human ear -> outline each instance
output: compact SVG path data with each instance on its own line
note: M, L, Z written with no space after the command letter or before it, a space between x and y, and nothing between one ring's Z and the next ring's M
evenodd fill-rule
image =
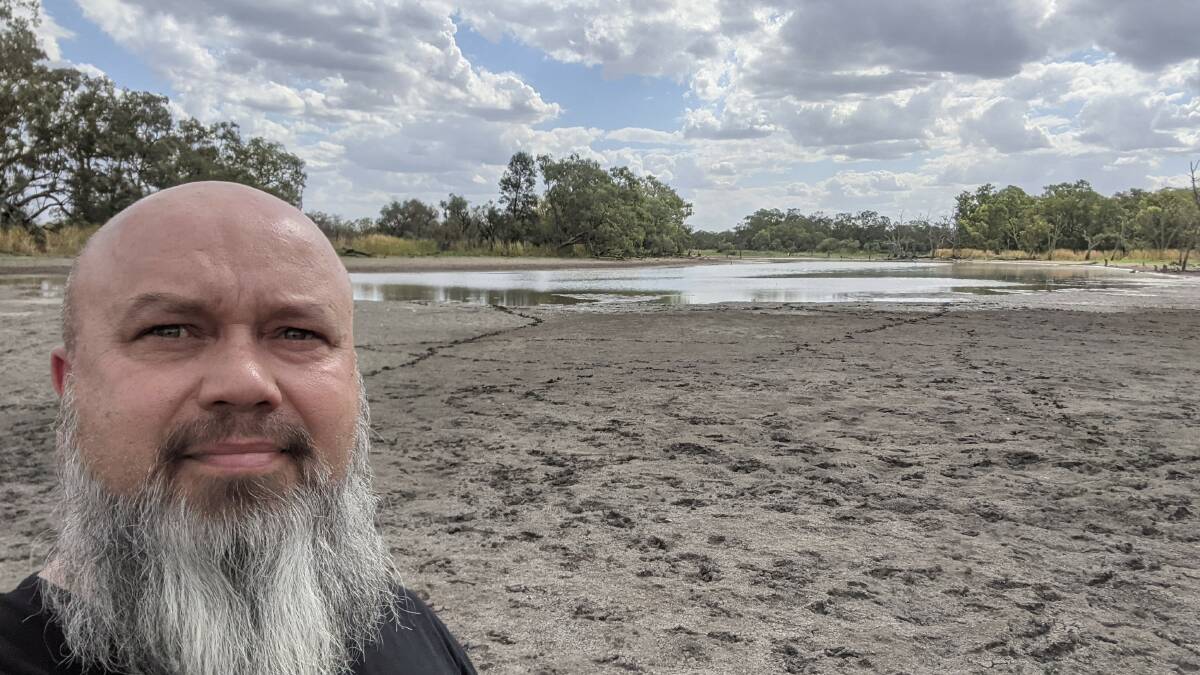
M71 365L66 348L60 346L51 351L51 366L52 384L57 394L61 398L64 392L66 381L70 374L71 369Z

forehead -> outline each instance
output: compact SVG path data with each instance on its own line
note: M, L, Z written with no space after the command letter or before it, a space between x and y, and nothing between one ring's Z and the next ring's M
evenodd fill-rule
M198 218L185 214L177 218L142 219L121 224L121 228L108 234L83 268L76 298L86 314L93 308L110 311L113 318L126 305L150 294L163 294L190 299L211 309L250 311L277 308L280 304L299 303L325 305L340 319L349 321L352 309L348 280L343 268L323 236L298 223L284 219L242 218Z

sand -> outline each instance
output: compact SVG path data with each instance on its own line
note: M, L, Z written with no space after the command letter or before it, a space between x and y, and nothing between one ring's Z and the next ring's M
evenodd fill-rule
M374 415L376 485L384 500L380 521L408 585L429 598L483 671L496 673L1193 672L1200 670L1200 293L1192 286L1165 298L1048 296L962 305L734 305L682 308L640 306L613 311L360 302L356 338ZM0 332L5 376L0 382L0 581L8 588L38 566L50 524L53 398L47 376L48 351L57 341L57 301L14 285L0 285Z

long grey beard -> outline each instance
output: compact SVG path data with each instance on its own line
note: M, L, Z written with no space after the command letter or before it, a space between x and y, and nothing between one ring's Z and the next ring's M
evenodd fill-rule
M114 496L94 478L81 458L74 401L68 388L57 424L62 493L57 542L50 558L69 589L44 584L48 606L62 624L70 656L87 666L147 675L324 675L346 671L391 608L397 577L386 547L374 526L376 500L370 489L368 418L363 395L353 458L343 480L333 480L327 467L314 462L306 468L299 486L285 494L264 494L247 509L203 515L171 491L166 472L159 472L134 496Z

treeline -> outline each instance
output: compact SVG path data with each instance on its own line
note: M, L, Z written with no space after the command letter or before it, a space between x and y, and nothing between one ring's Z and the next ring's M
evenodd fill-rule
M498 200L472 206L463 196L452 194L435 205L412 199L392 201L383 206L377 219L347 220L332 214L311 211L308 215L333 239L375 232L402 238L436 241L440 250L458 248L509 251L518 246L561 252L579 247L592 256L671 256L683 254L692 245L692 234L685 222L693 209L668 185L653 176L636 177L626 166L605 170L596 162L574 154L562 159L518 151L511 158L498 184Z
M1152 249L1162 257L1167 250L1178 250L1177 266L1186 270L1190 251L1200 243L1200 195L1195 178L1200 162L1191 166L1192 188L1166 188L1153 192L1133 188L1107 197L1096 192L1086 180L1050 185L1039 195L1032 195L1013 185L998 190L991 183L957 195L953 218L895 220L873 211L833 214L804 214L797 210L762 209L748 216L732 230L721 232L696 232L693 237L693 247L723 251L742 249L794 252L875 252L897 258L936 254L937 249L978 249L999 254L1016 250L1030 257L1051 256L1059 249L1072 249L1090 259L1094 250L1106 250L1107 257L1123 257L1131 249Z
M256 186L300 206L306 179L303 161L277 144L260 138L243 138L236 123L222 122L206 126L193 119L174 119L166 97L116 87L110 80L67 68L48 68L33 29L37 18L36 3L0 0L0 200L0 228L23 228L40 240L57 226L99 224L138 199L157 190L196 180L229 180Z

